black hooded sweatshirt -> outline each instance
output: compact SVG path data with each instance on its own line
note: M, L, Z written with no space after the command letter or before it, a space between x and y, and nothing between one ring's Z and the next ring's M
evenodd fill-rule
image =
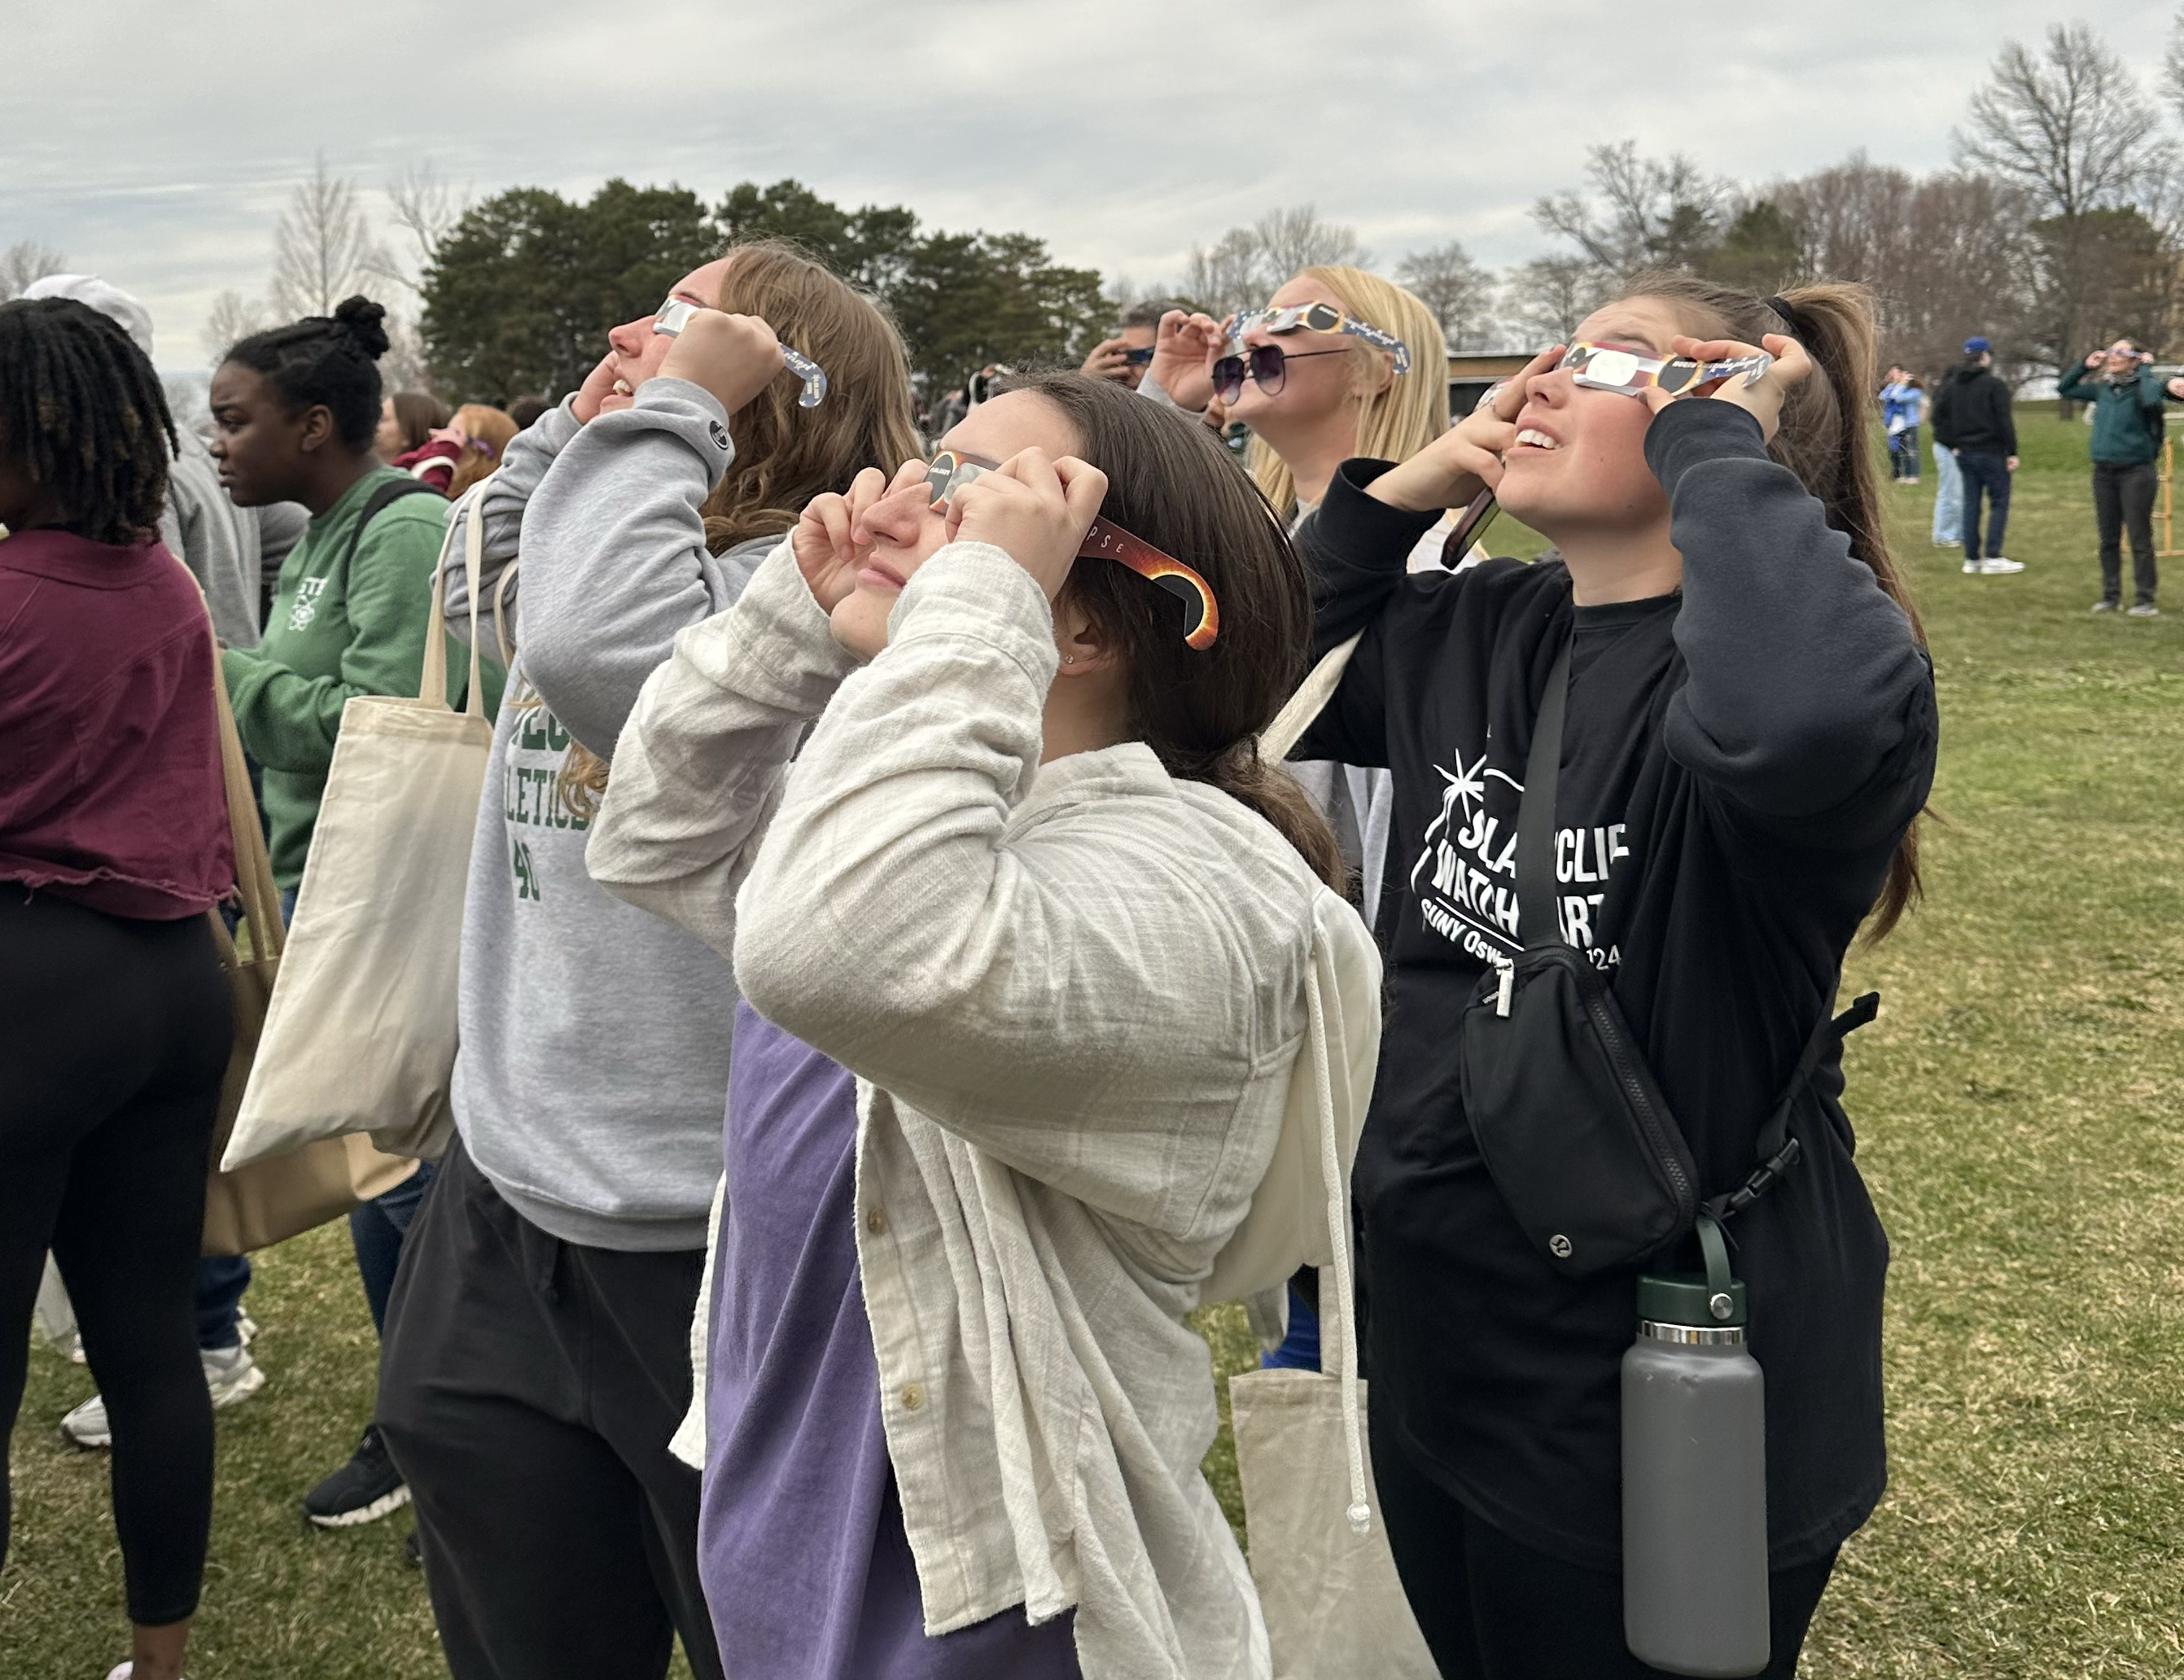
M2012 397L2008 387L1986 365L1970 362L1952 370L1935 398L1931 421L1935 439L1945 448L1970 453L2012 456L2018 453Z
M1684 587L1667 598L1578 609L1563 564L1493 559L1466 572L1406 574L1405 558L1435 515L1399 511L1363 493L1386 463L1347 461L1299 537L1314 572L1318 650L1362 632L1342 685L1297 754L1393 770L1396 833L1381 925L1392 921L1388 1009L1377 1088L1355 1167L1365 1334L1374 1404L1419 1467L1485 1521L1528 1546L1605 1571L1620 1560L1618 1364L1634 1338L1635 1270L1573 1281L1532 1247L1501 1200L1474 1142L1460 1095L1458 1016L1484 972L1520 949L1514 840L1529 737L1556 651L1574 637L1554 848L1566 936L1604 971L1699 1164L1702 1197L1735 1188L1754 1166L1757 1132L1814 1026L1831 1006L1845 951L1881 887L1893 848L1929 792L1937 738L1930 666L1907 620L1789 470L1769 459L1754 419L1726 402L1677 402L1651 423L1645 455L1669 493ZM1752 1307L1751 1349L1766 1373L1770 1564L1779 1569L1823 1557L1866 1518L1885 1486L1879 1351L1886 1241L1852 1162L1839 1055L1830 1054L1793 1115L1804 1160L1729 1227Z

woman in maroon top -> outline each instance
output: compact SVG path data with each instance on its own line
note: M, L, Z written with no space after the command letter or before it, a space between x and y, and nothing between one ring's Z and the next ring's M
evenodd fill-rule
M0 304L0 1449L14 1421L25 1376L28 1321L48 1247L70 1289L88 1360L108 1399L113 1436L113 1492L135 1649L115 1677L176 1680L199 1590L210 1520L214 1426L194 1331L192 1301L212 1121L231 1037L229 999L205 914L233 886L205 610L191 577L156 537L174 434L156 373L120 326L79 303L59 299ZM9 1505L0 1476L0 1556L3 1558Z

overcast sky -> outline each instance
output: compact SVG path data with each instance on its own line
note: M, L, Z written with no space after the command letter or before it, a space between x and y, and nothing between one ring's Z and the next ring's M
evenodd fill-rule
M0 106L0 246L31 237L141 295L153 309L163 366L200 366L199 330L219 290L265 291L275 217L315 153L366 187L423 159L479 195L521 183L584 195L610 175L689 186L710 201L736 181L794 176L837 203L905 203L933 226L1029 231L1062 259L1147 283L1179 276L1190 248L1276 205L1308 203L1357 230L1381 264L1453 236L1496 266L1546 248L1527 213L1538 195L1580 182L1587 145L1634 137L1646 152L1689 151L1708 170L1755 181L1833 163L1855 149L1919 171L1947 165L1950 131L2005 36L2035 42L2050 21L2086 20L2153 80L2175 8L2164 0L2088 0L2070 10L2025 0L1833 0L1824 5L1667 4L1664 0L1364 0L1359 3L1015 0L627 0L338 6L246 0L0 0L8 86Z

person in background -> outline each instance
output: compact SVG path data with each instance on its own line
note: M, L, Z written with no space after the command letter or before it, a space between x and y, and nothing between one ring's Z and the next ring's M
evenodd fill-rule
M1407 459L1445 432L1449 424L1446 346L1437 319L1421 300L1395 283L1353 267L1304 269L1273 292L1266 310L1320 302L1402 342L1407 360L1401 370L1396 353L1352 334L1300 328L1273 334L1262 320L1243 327L1173 311L1162 319L1161 342L1140 392L1195 412L1205 404L1252 430L1246 460L1255 481L1295 536L1307 522L1341 460L1357 455ZM1390 887L1386 866L1393 796L1388 770L1326 761L1303 761L1287 765L1334 827L1368 924L1379 930ZM1319 1368L1317 1275L1301 1272L1290 1290L1287 1336L1262 1361L1270 1367ZM1440 570L1453 511L1418 537L1408 562L1412 570ZM1228 367L1228 388L1216 389L1216 367L1226 357L1240 358Z
M232 1038L230 997L206 912L231 893L235 876L215 711L214 646L197 587L157 535L176 441L158 375L122 326L81 302L50 298L0 304L0 1562L11 1516L4 1455L23 1394L32 1305L49 1247L70 1292L88 1363L110 1399L113 1499L134 1649L109 1680L177 1680L201 1587L212 1515L214 1410L192 1325L192 1284L203 1227L207 1155Z
M1928 446L1936 472L1936 489L1930 528L1930 538L1933 547L1952 548L1960 545L1963 510L1963 480L1955 453L1932 435L1930 428ZM1935 407L1934 398L1922 393L1921 420L1930 420Z
M2127 530L2132 554L2134 600L2126 611L2131 617L2156 617L2157 568L2152 521L2166 400L2184 400L2184 377L2163 383L2150 371L2152 356L2122 338L2089 355L2059 383L2058 397L2092 405L2090 450L2102 594L2091 610L2100 615L2121 609L2121 542Z
M1096 345L1083 363L1080 371L1089 376L1110 379L1132 390L1137 389L1151 359L1160 320L1169 310L1183 307L1174 300L1154 300L1136 304L1124 314L1114 336Z
M506 411L519 431L526 430L554 406L550 398L543 396L526 394L510 399Z
M384 464L400 465L400 458L422 448L437 430L448 425L449 411L438 398L423 391L404 391L383 397L373 442L373 452Z
M262 617L259 587L260 540L255 515L234 507L219 486L216 467L202 438L186 428L176 428L175 453L159 520L161 537L170 552L183 560L203 589L217 634L226 645L247 648L257 645ZM135 297L93 275L55 275L35 281L21 294L26 299L67 298L83 303L120 324L148 359L154 352L150 311Z
M730 963L694 936L610 897L586 872L583 851L602 794L613 785L607 756L645 680L693 627L730 607L807 501L916 453L905 352L874 303L791 246L754 241L684 275L670 297L705 307L692 323L737 321L743 346L736 400L726 405L660 369L681 340L654 332L650 314L612 329L607 353L573 397L510 443L505 466L456 518L483 517L483 600L514 608L511 694L495 731L465 902L453 1141L389 1310L379 1414L389 1449L413 1489L442 1647L458 1680L660 1676L677 1633L698 1676L721 1672L697 1572L699 1480L667 1447L690 1399L689 1332L714 1190L738 993ZM803 409L776 337L816 359L830 378L824 402ZM470 629L460 539L449 546L448 624L459 635Z
M261 648L223 653L223 672L244 746L262 765L273 871L287 915L293 910L345 703L354 694L416 695L427 635L442 633L430 620L430 581L444 534L449 504L410 476L376 459L372 447L382 409L376 361L387 347L381 305L352 296L330 317L312 317L240 340L214 372L210 393L221 480L241 506L293 500L310 511L309 530L288 556ZM354 1211L350 1227L361 1280L376 1327L382 1321L403 1236L433 1171L423 1163L409 1181ZM305 1495L305 1514L320 1526L346 1526L387 1514L407 1497L370 1427L351 1460ZM467 683L467 659L449 659L450 704L461 705ZM501 671L488 665L486 708L498 707Z
M473 403L460 406L444 426L433 430L425 444L397 458L393 464L453 501L499 465L501 453L521 429L506 412L489 405Z
M1990 341L1976 335L1964 342L1964 361L1945 379L1932 406L1935 441L1951 450L1962 476L1961 537L1964 557L1963 570L1967 575L2009 575L2024 571L2024 565L2001 554L2010 499L2010 476L2019 466L2012 391L1993 371ZM1983 493L1988 503L1985 550L1981 552L1981 503Z
M1915 487L1919 481L1919 430L1925 399L1918 383L1899 365L1891 364L1879 393L1887 442L1892 481Z

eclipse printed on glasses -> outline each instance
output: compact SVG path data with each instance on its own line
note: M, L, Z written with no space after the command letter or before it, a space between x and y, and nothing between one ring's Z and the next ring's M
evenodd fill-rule
M1209 648L1218 637L1219 609L1211 587L1197 571L1103 517L1094 518L1077 557L1114 559L1179 599L1185 610L1185 645L1198 652ZM956 493L1000 465L944 449L929 462L925 481L930 507L944 511Z
M1755 383L1774 362L1769 352L1713 362L1685 358L1657 359L1644 357L1627 350L1585 342L1570 343L1557 366L1559 370L1570 370L1577 385L1636 398L1646 388L1658 388L1673 397L1692 394L1701 387L1741 375L1746 384Z
M1237 339L1256 326L1274 335L1304 329L1324 332L1342 332L1390 353L1394 359L1393 371L1399 375L1408 372L1412 360L1407 344L1390 333L1350 316L1323 301L1245 312L1233 318L1228 329L1231 338Z
M798 406L807 409L817 406L824 398L828 389L827 375L816 362L777 339L785 367L804 383L798 398ZM692 314L705 306L684 299L671 298L655 311L654 330L655 335L678 337Z

